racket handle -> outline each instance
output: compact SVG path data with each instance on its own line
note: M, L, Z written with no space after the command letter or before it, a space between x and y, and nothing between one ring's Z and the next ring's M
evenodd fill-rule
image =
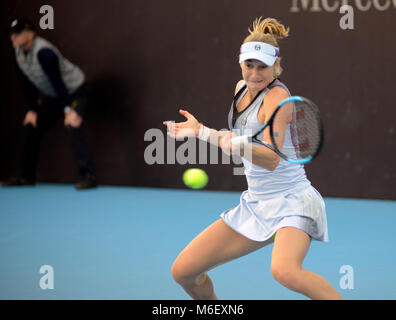
M250 136L245 135L243 136L238 136L231 139L231 143L236 146L245 145L251 142Z

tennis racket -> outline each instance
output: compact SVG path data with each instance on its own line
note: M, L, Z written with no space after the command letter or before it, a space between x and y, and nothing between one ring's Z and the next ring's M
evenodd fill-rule
M298 96L291 96L283 101L278 105L270 119L253 135L245 135L232 138L231 143L237 146L252 143L257 143L265 146L272 150L285 160L292 163L299 164L305 164L310 162L317 157L321 150L324 139L324 133L322 120L318 107L311 101L306 98ZM274 126L278 119L280 109L288 103L293 103L293 113L292 120L290 124L290 130L291 138L294 150L288 150L287 155L281 151L276 142L275 137L279 134L275 131ZM272 145L258 139L258 135L264 131L268 126L270 130L270 137Z

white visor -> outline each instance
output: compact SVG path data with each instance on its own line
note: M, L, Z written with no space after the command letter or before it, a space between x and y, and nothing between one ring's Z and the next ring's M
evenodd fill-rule
M268 66L272 66L275 62L279 54L279 48L266 43L260 42L247 42L242 45L240 49L239 63L248 60L253 59L258 60L264 63Z

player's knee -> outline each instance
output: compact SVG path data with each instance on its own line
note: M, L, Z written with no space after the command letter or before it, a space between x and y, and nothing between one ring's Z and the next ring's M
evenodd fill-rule
M176 260L173 264L171 270L172 276L175 281L180 284L181 284L185 281L186 275L186 274L183 269L179 262Z
M271 266L271 273L274 279L279 282L279 283L292 290L297 291L298 291L299 285L299 280L300 268L296 266L292 266L289 264L284 262L280 263L276 263L272 263Z
M183 286L193 285L195 276L190 273L184 265L177 260L173 263L171 270L172 276L175 281L179 284Z

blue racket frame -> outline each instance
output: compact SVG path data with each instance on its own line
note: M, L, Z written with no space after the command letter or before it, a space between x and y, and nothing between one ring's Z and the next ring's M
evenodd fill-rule
M285 160L291 163L298 164L306 164L311 162L320 152L322 148L324 137L323 124L319 114L317 115L318 119L317 119L320 126L320 142L317 150L314 155L311 155L305 158L299 159L293 159L288 157L280 151L276 143L272 124L275 117L277 113L281 108L281 107L290 102L300 101L301 102L307 102L312 105L316 105L313 102L306 98L299 96L292 96L288 98L283 100L278 106L275 110L270 120L265 124L263 126L251 139L253 143L253 141L264 145L272 150ZM260 133L264 131L267 126L270 126L270 136L273 146L261 141L256 138Z

